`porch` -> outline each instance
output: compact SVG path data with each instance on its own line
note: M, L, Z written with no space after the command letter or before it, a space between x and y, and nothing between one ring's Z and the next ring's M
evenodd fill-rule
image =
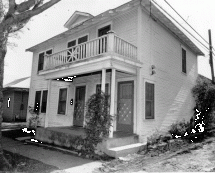
M45 58L44 70L39 71L39 75L43 75L48 81L48 89L50 94L53 89L52 85L57 81L69 82L73 82L69 85L73 87L74 93L71 100L75 102L73 109L73 121L71 125L74 125L75 117L81 117L79 121L76 125L83 126L84 118L85 114L84 110L84 106L80 107L76 103L81 103L82 106L86 102L90 95L87 91L89 87L96 87L95 82L90 84L87 82L88 78L94 75L95 77L90 79L94 82L97 77L94 74L101 74L98 84L100 84L101 90L105 93L106 84L109 84L110 104L110 114L114 116L120 111L125 113L121 113L120 121L129 121L125 122L122 128L127 129L129 128L131 132L136 133L137 127L137 106L139 103L136 99L140 99L137 93L140 93L141 84L140 81L141 76L140 71L142 64L137 57L137 47L116 36L113 32L110 32L106 35L89 41L51 55L47 55ZM49 127L49 117L53 117L53 115L50 111L50 107L49 102L54 99L51 99L51 94L48 98L47 111L45 119L45 127ZM110 138L114 137L112 132L116 131L116 122L113 123L110 129ZM124 92L123 97L119 103L118 96L120 91ZM82 114L76 116L76 110L81 110ZM84 82L77 79L84 79L83 76L87 77ZM75 98L80 92L81 98ZM91 91L91 95L95 93ZM106 76L109 72L109 77ZM119 110L118 105L121 105Z
M35 139L39 140L40 141L52 144L63 147L72 148L76 150L79 150L80 145L79 144L80 136L83 140L86 137L85 132L83 127L68 126L66 127L50 127L46 128L40 127L37 128L36 133ZM138 143L139 139L139 136L135 134L116 131L116 132L113 133L113 138L107 138L103 140L103 142L98 145L97 148L102 151L108 155L116 158L120 157L125 156L129 154L137 152L145 147L145 144L141 143Z

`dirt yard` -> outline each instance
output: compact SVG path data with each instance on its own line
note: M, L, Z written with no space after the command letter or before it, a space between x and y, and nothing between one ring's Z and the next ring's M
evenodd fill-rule
M215 172L215 137L207 139L203 143L190 144L177 151L173 152L167 152L163 154L156 155L151 153L143 154L143 153L131 155L126 157L114 160L110 162L104 163L102 167L93 172L95 173L108 172L174 172L178 171L183 172Z

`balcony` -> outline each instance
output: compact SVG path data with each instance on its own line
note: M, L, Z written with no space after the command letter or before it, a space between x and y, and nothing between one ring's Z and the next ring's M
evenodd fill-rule
M111 56L119 57L125 61L126 60L132 62L139 62L137 59L137 47L117 36L112 32L110 32L110 33L106 35L89 41L69 48L53 54L51 55L46 55L44 63L44 71L48 71L50 70L57 69L68 64L69 65L75 64L77 62L83 62L87 60L102 58L103 57Z

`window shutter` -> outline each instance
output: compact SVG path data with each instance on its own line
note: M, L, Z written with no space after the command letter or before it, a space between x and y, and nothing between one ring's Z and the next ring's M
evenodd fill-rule
M148 119L154 119L154 84L153 84L146 82L145 87L145 118Z

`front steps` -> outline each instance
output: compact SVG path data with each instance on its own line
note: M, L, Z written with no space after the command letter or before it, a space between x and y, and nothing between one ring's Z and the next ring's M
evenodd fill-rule
M134 143L136 144L131 144L123 146L111 148L109 148L107 153L105 154L109 154L108 155L116 158L128 156L126 155L131 154L139 152L137 151L143 150L146 144L145 145L142 143Z
M110 156L113 157L117 158L127 156L125 155L136 153L141 150L143 150L146 145L147 144L141 143L139 143L139 139L138 135L134 134L129 134L126 136L119 137L113 138L109 138L106 142L106 149L105 153Z

